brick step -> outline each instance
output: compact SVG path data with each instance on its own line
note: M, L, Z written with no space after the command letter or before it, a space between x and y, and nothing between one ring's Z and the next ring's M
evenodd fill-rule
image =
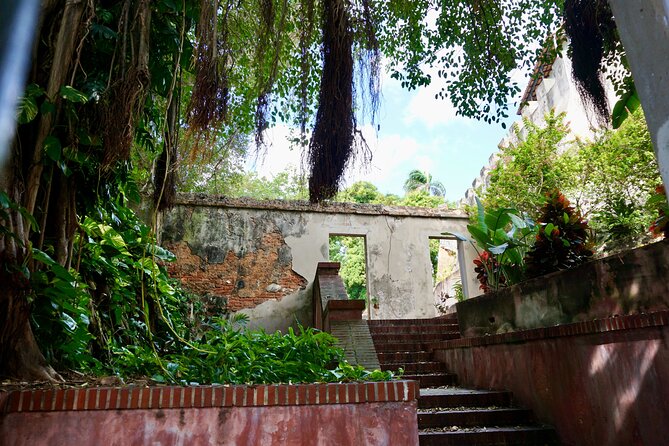
M457 375L449 373L435 373L433 374L406 374L402 376L402 379L419 381L420 388L447 386L451 386L457 384ZM435 407L441 407L440 405ZM420 404L420 397L419 402Z
M426 389L421 384L420 396L418 400L418 408L448 408L468 406L470 407L509 406L511 403L511 392L505 391L497 391L475 390L457 388L441 389Z
M387 363L381 363L381 370L396 370L401 367L406 374L419 374L426 373L447 372L445 365L444 363L432 361L427 361L423 362Z
M436 318L414 319L390 319L368 320L369 327L376 326L399 325L425 325L442 324L444 323L449 324L453 324L457 323L457 318L451 317L447 318Z
M432 412L418 412L418 425L419 429L433 428L453 426L461 427L486 426L500 426L519 425L526 424L533 421L532 411L526 409L512 408L507 408L491 409L482 408L476 409L455 410Z
M441 324L419 325L403 325L397 326L389 325L369 326L370 333L375 334L394 333L398 334L407 333L432 333L459 332L459 325L457 324Z
M474 445L529 445L534 446L551 445L557 445L559 444L556 432L552 428L544 427L519 426L513 427L488 428L471 430L457 430L445 432L419 432L419 446L446 446L455 445L459 446Z
M378 334L372 333L372 338L375 344L394 342L436 342L460 338L460 332L429 333L404 333L390 333Z
M381 364L400 363L419 362L430 361L432 358L432 353L427 351L416 351L414 352L381 352L377 353L378 359Z
M383 342L374 343L377 353L389 353L404 352L411 353L419 351L430 351L431 345L435 342L391 342L389 343Z

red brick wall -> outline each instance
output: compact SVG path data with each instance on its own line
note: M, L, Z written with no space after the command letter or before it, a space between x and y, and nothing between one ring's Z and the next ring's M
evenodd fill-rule
M461 384L480 388L507 389L512 391L519 404L532 409L538 418L553 425L558 432L564 445L585 446L625 446L669 444L669 337L669 311L618 317L489 336L466 338L435 344L435 358L445 363L451 372L456 373Z
M301 446L324 445L399 445L418 446L418 434L416 413L417 383L412 380L375 383L236 386L70 389L0 392L0 443L14 446L67 445L121 445L125 446L153 444L170 445L290 445Z
M207 259L195 255L187 243L183 241L169 243L165 246L177 256L177 261L167 265L170 275L180 279L183 285L192 292L202 297L210 313L218 313L226 311L235 311L256 306L268 300L279 300L283 297L306 287L307 280L293 271L290 266L280 260L279 250L286 247L283 237L277 232L264 233L261 243L261 249L251 250L240 257L230 249L222 263L212 263ZM281 289L273 291L270 286Z

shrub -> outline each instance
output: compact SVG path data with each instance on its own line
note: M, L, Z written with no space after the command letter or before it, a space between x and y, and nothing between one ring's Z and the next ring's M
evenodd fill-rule
M536 236L536 241L525 257L526 271L527 277L534 277L556 271L575 267L587 261L592 255L591 233L587 221L582 218L580 214L558 190L554 190L546 195L547 201L541 209L541 215L538 221L539 229Z

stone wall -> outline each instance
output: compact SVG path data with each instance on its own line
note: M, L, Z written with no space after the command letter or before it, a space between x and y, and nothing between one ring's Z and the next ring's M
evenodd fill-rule
M378 299L379 309L373 311L373 318L425 318L435 316L429 245L429 237L442 237L445 231L465 233L468 220L463 213L445 210L342 203L313 205L305 202L262 201L195 195L180 195L174 209L163 216L162 244L177 254L177 262L169 266L172 275L180 278L185 285L205 300L211 313L241 310L250 316L252 326L283 330L297 321L305 325L311 325L311 284L319 262L328 261L330 235L356 235L365 237L367 256L368 297ZM471 267L474 253L470 246L457 242L465 293L476 294L478 287Z

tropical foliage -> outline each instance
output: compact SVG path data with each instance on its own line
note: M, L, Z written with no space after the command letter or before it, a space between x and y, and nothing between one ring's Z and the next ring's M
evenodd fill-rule
M486 210L482 202L477 197L477 214L475 222L467 226L471 238L465 235L456 233L443 233L447 235L451 235L462 241L470 243L477 252L477 257L474 261L477 277L480 283L480 287L484 292L495 291L503 287L517 283L524 279L525 273L525 255L530 248L536 232L536 226L532 220L517 210L512 208L490 209Z
M76 264L70 269L63 268L45 252L33 248L31 257L43 267L30 277L35 298L49 299L49 305L35 305L32 315L35 334L48 361L60 371L74 370L97 375L115 375L122 379L151 377L156 382L187 383L239 383L330 382L369 379L384 380L394 377L392 372L370 371L347 363L331 335L300 327L296 333L292 328L285 334L245 329L246 316L240 315L231 320L206 318L201 311L201 303L185 292L177 281L167 277L164 263L175 260L173 254L158 246L150 231L121 200L98 209L83 221L76 242Z
M591 235L587 222L582 218L580 214L558 190L554 190L546 195L546 202L540 212L540 217L537 222L538 230L533 246L527 253L525 259L527 277L535 277L556 271L575 267L587 261L593 255Z
M546 194L555 189L562 190L573 199L574 204L589 221L599 245L605 250L611 250L645 241L646 229L657 215L649 200L655 187L661 181L650 138L642 111L638 109L616 130L605 130L592 141L569 141L569 126L565 125L563 115L547 114L544 127L525 122L526 134L516 129L517 142L501 149L498 163L491 172L488 186L480 192L484 204L488 207L515 207L536 220Z
M124 323L158 326L170 317L155 316L173 296L146 298L146 276L157 278L155 252L148 249L150 234L139 233L137 246L122 234L128 228L114 227L119 199L134 178L142 191L151 194L157 210L171 206L178 183L176 172L190 172L182 179L187 188L200 188L202 178L229 180L223 166L233 166L251 134L262 147L264 130L277 122L294 124L301 129L300 143L308 150L310 200L317 201L335 196L343 172L358 150L359 160L367 157L357 126L359 99L368 98L372 116L379 98L378 81L382 55L394 76L408 89L430 84L432 67L446 82L442 97L448 96L460 113L492 122L507 116L508 97L519 90L510 78L510 70L533 63L534 43L543 42L560 24L562 2L521 0L517 2L458 1L449 2L283 1L240 2L212 0L124 0L119 2L50 0L42 2L29 80L18 115L19 128L9 163L0 180L2 199L0 254L0 282L7 285L0 292L0 373L40 380L58 379L38 348L30 323L31 316L56 304L62 328L87 325L80 315L83 307L104 308L104 294L88 293L88 282L75 280L85 266L85 247L91 237L102 257L121 273L126 269L143 277L134 280L136 307ZM69 309L48 292L61 289L79 306ZM81 351L73 345L72 352L50 352L46 355L68 362ZM120 330L121 319L113 318L99 325ZM113 244L121 240L105 228L112 227L126 246L126 251ZM111 286L117 276L98 279ZM104 344L109 340L96 335L95 342Z
M430 195L443 197L447 191L441 182L433 180L432 176L429 172L425 172L418 170L413 170L409 172L408 177L404 184L404 189L406 193L422 191Z
M565 115L551 112L545 116L545 122L543 126L534 123L527 118L523 118L523 126L514 125L513 132L516 141L500 148L497 164L490 173L489 184L483 191L482 199L488 208L513 207L536 219L546 193L554 189L570 190L574 187L577 166L571 156L568 125L564 123Z

